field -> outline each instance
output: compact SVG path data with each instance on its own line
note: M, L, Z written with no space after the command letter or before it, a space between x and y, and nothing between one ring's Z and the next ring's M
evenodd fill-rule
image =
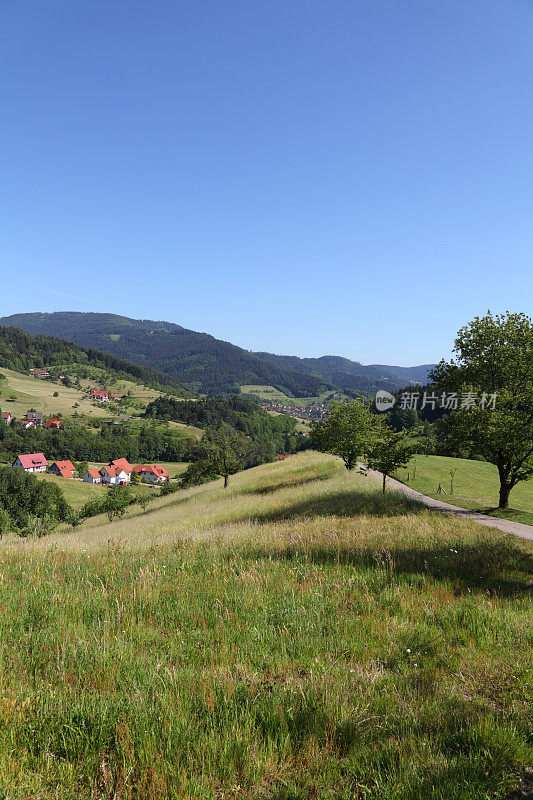
M100 386L101 370L86 368L89 372L94 373L94 379L80 379L80 386L84 391L77 388L67 388L59 381L34 379L31 375L17 372L0 366L0 374L5 375L5 380L0 380L0 409L8 411L19 419L25 416L26 412L32 408L43 412L47 415L58 413L65 417L72 416L75 412L80 416L99 418L109 418L110 414L107 404L93 405L87 398L85 390ZM137 415L143 413L148 403L159 396L161 392L128 380L111 379L106 381L105 385L111 393L119 397L130 392L129 405L122 410L129 415ZM199 430L190 426L182 425L184 434L194 436ZM59 393L57 397L53 396L55 392ZM68 373L68 365L64 369Z
M24 417L27 411L32 408L43 412L47 415L58 413L66 417L76 412L80 415L100 418L109 416L109 411L105 410L105 405L96 407L86 399L84 393L74 388L66 388L60 381L40 380L0 366L0 372L7 379L0 381L0 408L19 418ZM54 392L58 392L58 397L53 396ZM73 407L77 402L78 408Z
M61 489L67 502L76 510L80 508L87 502L96 498L101 498L108 489L102 485L96 485L85 483L82 481L60 477L49 474L41 474L37 476L39 479L49 481L58 485ZM147 495L152 496L156 491L154 487L141 485L131 485L129 487L134 495L138 496Z
M226 491L220 481L154 500L146 513L130 509L128 518L110 525L88 524L75 532L62 531L39 540L0 541L0 784L4 798L51 800L128 799L269 800L502 800L519 787L522 768L533 761L528 735L531 718L531 575L527 544L469 522L440 516L394 493L381 496L378 481L345 472L337 459L308 452L233 476Z
M251 394L256 396L263 401L275 403L282 403L288 405L299 407L307 407L321 403L331 399L337 395L342 396L340 392L327 391L318 396L312 397L291 397L277 389L276 387L267 385L242 385L240 388L242 394Z
M533 525L533 479L519 484L512 490L510 498L510 508L504 511L497 508L498 502L499 481L496 467L485 462L439 456L416 455L405 469L398 470L395 477L417 490L425 494L459 506ZM455 470L453 495L450 494L451 488L450 470ZM437 492L440 483L447 494ZM416 464L415 478L413 480L413 469Z

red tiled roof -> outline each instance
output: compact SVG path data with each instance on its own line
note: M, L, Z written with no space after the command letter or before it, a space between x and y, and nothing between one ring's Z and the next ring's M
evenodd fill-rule
M73 463L69 459L64 461L56 461L50 466L56 466L60 472L63 477L72 477L75 470Z
M143 464L145 465L136 465L134 469L139 474L142 472L152 473L159 477L168 477L168 471L157 464L151 465Z
M5 419L11 418L11 416L9 412L1 412L1 416L4 420Z
M132 467L126 458L121 458L110 461L108 466L112 466L119 467L129 474L132 472Z
M18 458L21 464L24 469L34 468L40 466L48 466L48 462L43 453L33 453L31 454L19 455Z
M101 478L100 470L96 468L92 469L89 469L88 472L93 478Z
M112 466L108 465L101 468L100 473L107 472L108 475L113 476L117 476L123 471L124 471L122 467L118 466Z
M62 420L60 418L56 418L50 417L47 421L44 426L45 428L54 427L59 427L61 423Z

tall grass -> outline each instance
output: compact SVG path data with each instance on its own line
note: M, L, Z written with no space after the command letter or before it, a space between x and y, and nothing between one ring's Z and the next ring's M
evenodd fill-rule
M180 502L163 497L157 510L107 527L107 541L98 527L25 545L7 541L0 551L0 786L6 798L154 798L344 799L363 798L471 800L500 797L519 784L520 769L531 762L529 737L532 639L528 552L522 543L467 522L432 515L393 495L384 498L364 479L343 475L333 460L306 454L283 464L257 468L233 481L229 497L216 484L189 491Z

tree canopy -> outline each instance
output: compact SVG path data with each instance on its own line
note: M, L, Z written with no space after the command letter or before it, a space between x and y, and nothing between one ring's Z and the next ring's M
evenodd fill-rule
M508 508L510 492L517 483L533 476L533 324L531 318L522 313L508 313L494 316L490 311L483 317L477 317L458 331L453 350L455 358L447 362L442 360L433 371L431 378L440 389L458 393L462 391L463 403L439 423L439 436L449 444L468 445L474 454L497 466L500 481L499 508Z

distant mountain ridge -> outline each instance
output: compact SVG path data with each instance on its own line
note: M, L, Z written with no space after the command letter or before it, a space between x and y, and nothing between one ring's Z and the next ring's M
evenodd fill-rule
M154 369L170 376L193 391L214 395L237 392L242 385L272 385L294 397L311 397L336 388L351 392L368 394L380 388L393 389L406 385L411 380L424 382L431 364L414 367L402 367L379 365L366 366L338 356L327 356L306 359L260 352L253 353L207 334L193 331L171 322L134 319L108 313L63 312L37 313L11 315L0 319L0 325L18 327L32 334L44 334L75 342L80 345L109 353L121 359Z
M287 368L315 376L323 379L345 391L356 392L369 392L384 388L396 389L404 386L413 381L423 383L427 381L428 372L433 368L433 364L408 367L380 365L364 365L360 363L343 357L327 355L316 358L301 358L293 356L283 356L259 351L256 355L269 361L277 366Z

